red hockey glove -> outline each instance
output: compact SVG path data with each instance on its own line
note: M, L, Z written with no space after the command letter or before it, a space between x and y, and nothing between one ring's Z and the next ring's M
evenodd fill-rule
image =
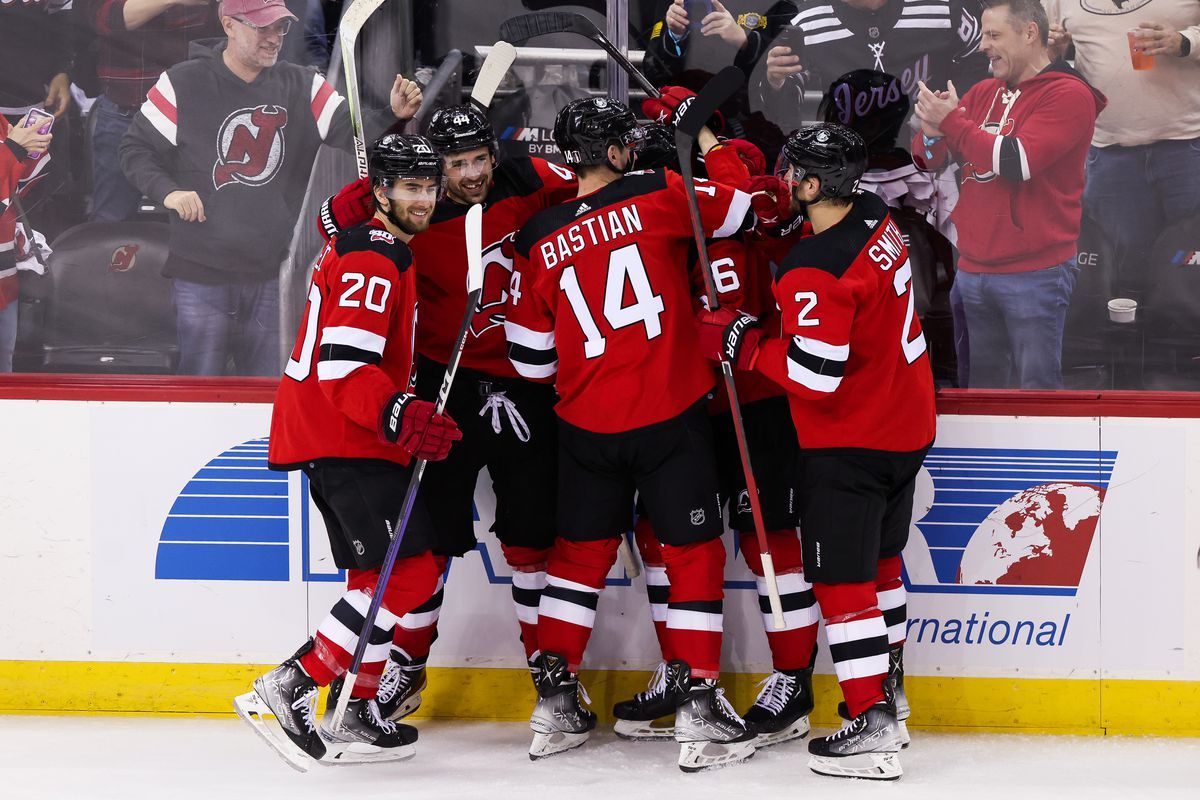
M454 421L448 414L435 414L435 404L420 399L411 394L397 393L384 407L382 427L384 437L415 457L430 461L440 461L447 457L453 442L461 440L463 434Z
M791 205L791 190L785 182L773 176L765 175L752 176L742 187L742 190L751 194L751 206L761 226L766 229L778 227L792 218Z
M364 177L347 184L336 194L326 199L320 208L318 226L322 236L327 241L337 234L346 229L365 222L375 214L373 189L369 178Z
M690 105L696 93L684 87L676 86L664 86L661 91L661 98L647 97L642 104L643 115L649 119L660 122L664 122L674 126ZM718 110L708 122L708 126L714 133L718 133L724 129L724 122L723 117Z
M705 310L699 311L701 349L706 358L716 361L729 361L737 370L748 371L753 368L762 334L757 318L726 306L714 312Z
M721 146L734 149L751 176L762 176L766 170L766 162L764 154L756 145L745 139L735 138L723 140Z

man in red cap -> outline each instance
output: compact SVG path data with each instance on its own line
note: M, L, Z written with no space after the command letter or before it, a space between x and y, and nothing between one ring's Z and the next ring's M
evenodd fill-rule
M211 50L193 43L193 58L165 71L148 94L121 146L121 165L128 179L142 192L171 211L171 248L163 273L172 278L180 344L181 374L221 375L231 357L238 375L279 375L281 368L278 313L280 263L285 258L319 146L324 143L350 151L354 143L350 120L343 99L317 70L278 60L283 39L296 19L281 0L222 0L218 15L227 40ZM391 91L389 111L365 113L367 136L374 138L389 126L412 117L422 100L418 85L397 75Z

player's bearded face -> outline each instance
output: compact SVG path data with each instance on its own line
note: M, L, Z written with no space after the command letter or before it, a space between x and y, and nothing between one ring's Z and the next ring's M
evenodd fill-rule
M380 209L386 218L396 227L408 235L414 235L428 228L436 202L443 190L442 180L430 178L414 178L399 180L392 186L382 191L383 197L380 203Z
M447 178L447 197L461 204L473 204L483 202L491 186L494 163L494 159L488 146L449 155L443 158L444 171Z

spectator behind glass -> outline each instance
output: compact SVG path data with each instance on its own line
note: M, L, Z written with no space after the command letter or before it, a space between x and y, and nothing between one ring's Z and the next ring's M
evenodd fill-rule
M4 117L0 115L0 373L11 372L13 355L17 332L18 284L16 261L16 198L30 179L49 157L46 153L53 134L39 134L36 127L12 127Z
M93 183L91 219L95 221L120 221L132 216L142 194L126 180L120 169L119 149L121 140L150 89L163 71L187 58L191 40L221 35L212 0L75 0L76 9L94 29L99 39L97 72L102 90L91 112L95 116L92 132Z
M1145 289L1138 273L1160 231L1178 220L1200 212L1200 0L1044 0L1051 26L1052 45L1062 50L1074 43L1076 69L1109 98L1109 105L1099 118L1086 163L1085 212L1099 223L1114 244L1122 291ZM1138 28L1139 48L1153 59L1153 69L1133 70L1126 31Z
M757 100L763 104L769 117L787 131L799 125L805 88L820 90L838 76L857 69L871 69L897 76L903 91L915 99L918 80L939 85L952 78L964 89L987 75L987 61L978 54L979 28L978 0L803 0L798 13L772 44L752 80Z
M923 128L913 139L914 162L923 169L935 169L951 158L961 165L963 180L960 199L954 211L960 255L953 291L964 310L968 337L970 388L1061 389L1061 343L1065 314L1078 269L1075 258L1080 224L1085 155L1105 99L1064 61L1054 61L1047 45L1048 21L1039 0L998 0L983 13L982 49L991 61L994 78L979 82L960 99L952 81L946 91L936 92L921 84L915 115Z
M173 279L182 374L221 375L232 357L238 375L279 375L278 277L318 150L323 142L350 151L354 145L349 117L342 98L315 69L277 60L282 44L295 19L282 0L224 0L219 17L227 38L212 49L193 44L197 57L166 70L151 89L121 146L121 166L137 189L172 211L170 249L163 273ZM411 118L422 100L419 86L397 75L391 91L391 109L385 124Z
M759 7L754 10L735 15L717 0L696 2L689 0L671 0L650 32L650 55L662 61L672 78L686 69L703 69L713 73L732 62L748 75L763 54L765 47L796 13L796 5L788 0L772 3L739 3ZM695 37L701 37L706 45L698 63L690 54ZM697 20L689 17L689 9L697 13Z

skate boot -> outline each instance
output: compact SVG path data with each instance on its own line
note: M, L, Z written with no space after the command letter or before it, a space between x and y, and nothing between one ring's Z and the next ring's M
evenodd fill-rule
M747 729L756 735L755 748L762 748L807 736L810 729L808 717L814 706L812 690L812 667L804 669L774 672L760 684L761 690L756 700L744 717Z
M674 720L677 707L681 698L676 692L675 671L674 665L663 662L658 666L645 691L638 693L631 699L616 703L613 708L613 714L616 719L613 731L621 738L633 741L674 740Z
M889 671L886 679L887 685L886 691L893 697L896 710L898 732L902 749L908 748L911 740L905 720L909 717L910 709L904 689L903 654L903 645L889 650ZM837 711L842 720L850 721L847 707L844 701L839 703Z
M689 773L721 767L747 760L754 755L755 734L747 730L745 723L735 712L714 679L692 678L690 667L684 661L672 661L667 668L674 672L675 691L680 699L675 718L674 737L681 745L678 763L681 770Z
M298 660L313 647L311 638L293 656L271 671L255 680L253 691L235 698L234 704L237 714L292 767L302 772L306 772L314 761L319 761L326 753L326 746L318 734L315 719L319 691L316 683L304 671Z
M424 664L416 665L401 651L392 650L381 677L376 699L382 718L391 721L398 721L411 714L420 707L423 692L427 685L427 678Z
M325 712L320 728L320 735L329 745L326 757L321 763L327 765L345 765L405 760L415 755L415 744L418 738L418 731L411 726L392 722L383 717L375 699L351 698L340 726L334 727L335 710L345 682L339 678L330 685Z
M591 703L575 674L568 671L565 659L556 653L541 653L537 659L539 671L537 678L538 699L530 720L530 725L534 735L529 754L531 760L536 760L578 747L584 743L596 725L596 715L582 706L580 701Z
M809 742L810 761L809 766L812 771L824 775L881 780L896 780L903 774L898 756L901 744L894 706L889 699L872 706L855 718L845 723L840 731L829 736L814 739Z

